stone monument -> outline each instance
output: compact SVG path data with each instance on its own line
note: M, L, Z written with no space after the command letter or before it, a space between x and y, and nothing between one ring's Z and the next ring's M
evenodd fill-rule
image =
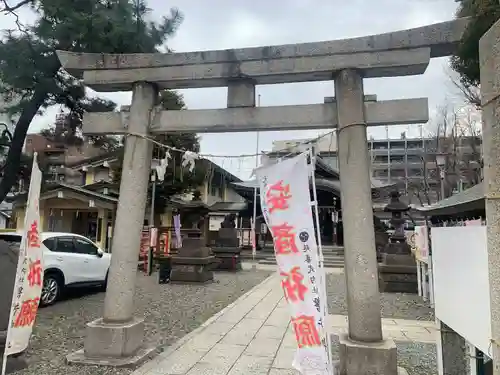
M0 240L0 271L2 286L0 289L0 365L3 360L3 355L5 348L12 300L19 253L19 243L12 243ZM22 353L19 355L9 356L7 362L6 373L10 373L26 367L26 363L22 357Z
M400 194L397 190L390 193L391 198L390 203L385 207L384 211L392 213L391 223L395 229L394 233L390 236L390 240L384 249L381 255L381 262L378 266L379 280L379 287L382 292L418 293L417 280L417 271L416 262L412 253L410 245L407 242L404 230L404 225L406 221L403 215L411 209L408 205L400 201Z
M215 242L215 245L212 250L216 258L219 262L216 269L220 270L237 271L242 269L240 254L241 253L241 249L239 245L239 240L235 223L236 217L235 213L226 215L224 220L221 224L221 227L218 232L218 237Z
M145 209L152 145L144 136L177 132L197 133L329 129L337 128L338 150L345 245L345 273L347 284L348 334L340 337L340 362L341 374L397 375L396 347L394 342L383 338L382 331L379 286L375 276L377 269L371 195L370 160L367 148L367 126L419 124L429 121L428 102L426 98L365 102L363 80L378 77L390 77L424 74L431 58L448 56L453 53L462 37L469 19L457 19L452 21L406 30L342 40L212 51L146 54L89 54L58 51L58 56L64 69L98 92L133 91L130 112L85 113L82 130L85 135L126 134L122 178L112 248L121 250L113 254L104 306L103 318L89 324L84 355L69 355L69 362L94 363L92 355L108 358L107 364L134 363L149 352L142 345L144 322L134 316L134 294L137 275L136 266ZM334 80L335 102L327 103L267 107L255 106L255 85L316 81ZM219 109L164 111L158 105L158 89L190 89L204 87L227 87L227 108ZM126 351L109 351L110 342Z
M212 269L216 260L212 253L210 248L206 247L205 240L201 235L200 230L191 230L183 240L182 246L178 251L177 255L172 256L171 260L172 270L171 268L170 283L203 283L212 282L214 277Z

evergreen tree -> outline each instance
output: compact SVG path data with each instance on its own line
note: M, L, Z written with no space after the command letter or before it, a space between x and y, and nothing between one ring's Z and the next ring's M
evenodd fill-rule
M500 17L500 2L497 0L455 0L458 4L457 17L472 17L463 36L462 40L456 53L451 59L451 66L460 76L460 87L471 103L477 106L480 106L478 91L480 80L479 51L479 40L491 27Z
M0 183L0 201L3 201L17 179L25 137L34 116L43 112L47 107L57 104L62 105L69 109L70 113L78 118L85 109L85 103L88 99L82 82L67 75L62 69L55 50L64 50L79 52L102 53L150 53L159 51L168 39L173 35L183 19L182 15L177 9L171 9L169 16L164 16L159 23L148 21L147 17L150 12L144 0L73 0L70 5L66 0L21 0L17 4L9 6L4 2L0 9L0 14L14 14L19 8L30 6L38 17L32 25L23 25L18 21L18 30L5 30L5 37L0 42L0 93L10 104L10 112L19 114L3 172L3 177ZM79 122L74 121L72 127Z

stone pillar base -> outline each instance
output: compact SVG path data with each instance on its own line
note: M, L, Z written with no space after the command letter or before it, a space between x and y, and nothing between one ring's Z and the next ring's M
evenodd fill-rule
M122 366L135 365L146 357L155 348L151 347L147 348L143 347L144 329L144 320L136 318L129 322L120 324L110 323L105 323L102 318L96 320L87 324L87 330L83 349L67 356L67 362L71 363L113 366Z
M376 343L361 343L350 340L346 334L339 335L339 354L340 360L335 365L337 369L337 374L342 375L407 375L406 370L397 367L397 352L395 343L391 340L386 340Z

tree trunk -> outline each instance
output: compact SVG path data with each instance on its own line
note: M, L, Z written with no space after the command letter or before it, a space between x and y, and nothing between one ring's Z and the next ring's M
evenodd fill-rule
M22 152L26 135L32 120L46 99L48 94L46 90L41 85L36 88L30 101L26 106L17 122L10 147L8 153L3 171L3 177L0 183L0 202L4 201L7 195L11 190L15 183L16 183L20 165Z

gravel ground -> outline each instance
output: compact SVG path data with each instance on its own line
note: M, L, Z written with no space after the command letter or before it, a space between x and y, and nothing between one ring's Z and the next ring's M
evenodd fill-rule
M216 283L205 285L158 285L156 275L149 277L139 273L136 293L136 316L145 316L147 341L162 346L168 346L200 325L209 318L265 279L271 273L264 271L242 271L238 274L226 273L216 273ZM129 375L134 369L91 366L69 365L65 363L65 355L82 348L86 323L100 317L102 313L104 293L91 293L87 292L69 297L53 306L39 310L35 328L30 347L25 357L30 364L28 368L15 374L22 375L68 375Z
M438 373L437 368L436 345L434 344L411 342L396 341L398 360L398 366L405 368L408 372L409 375L434 375ZM332 345L333 359L339 360L338 343L339 345L338 336L334 335L332 337Z
M382 317L387 318L421 320L434 321L434 312L430 305L422 300L422 298L416 295L397 293L381 293L382 313ZM347 315L345 276L342 274L327 274L327 289L329 313Z

